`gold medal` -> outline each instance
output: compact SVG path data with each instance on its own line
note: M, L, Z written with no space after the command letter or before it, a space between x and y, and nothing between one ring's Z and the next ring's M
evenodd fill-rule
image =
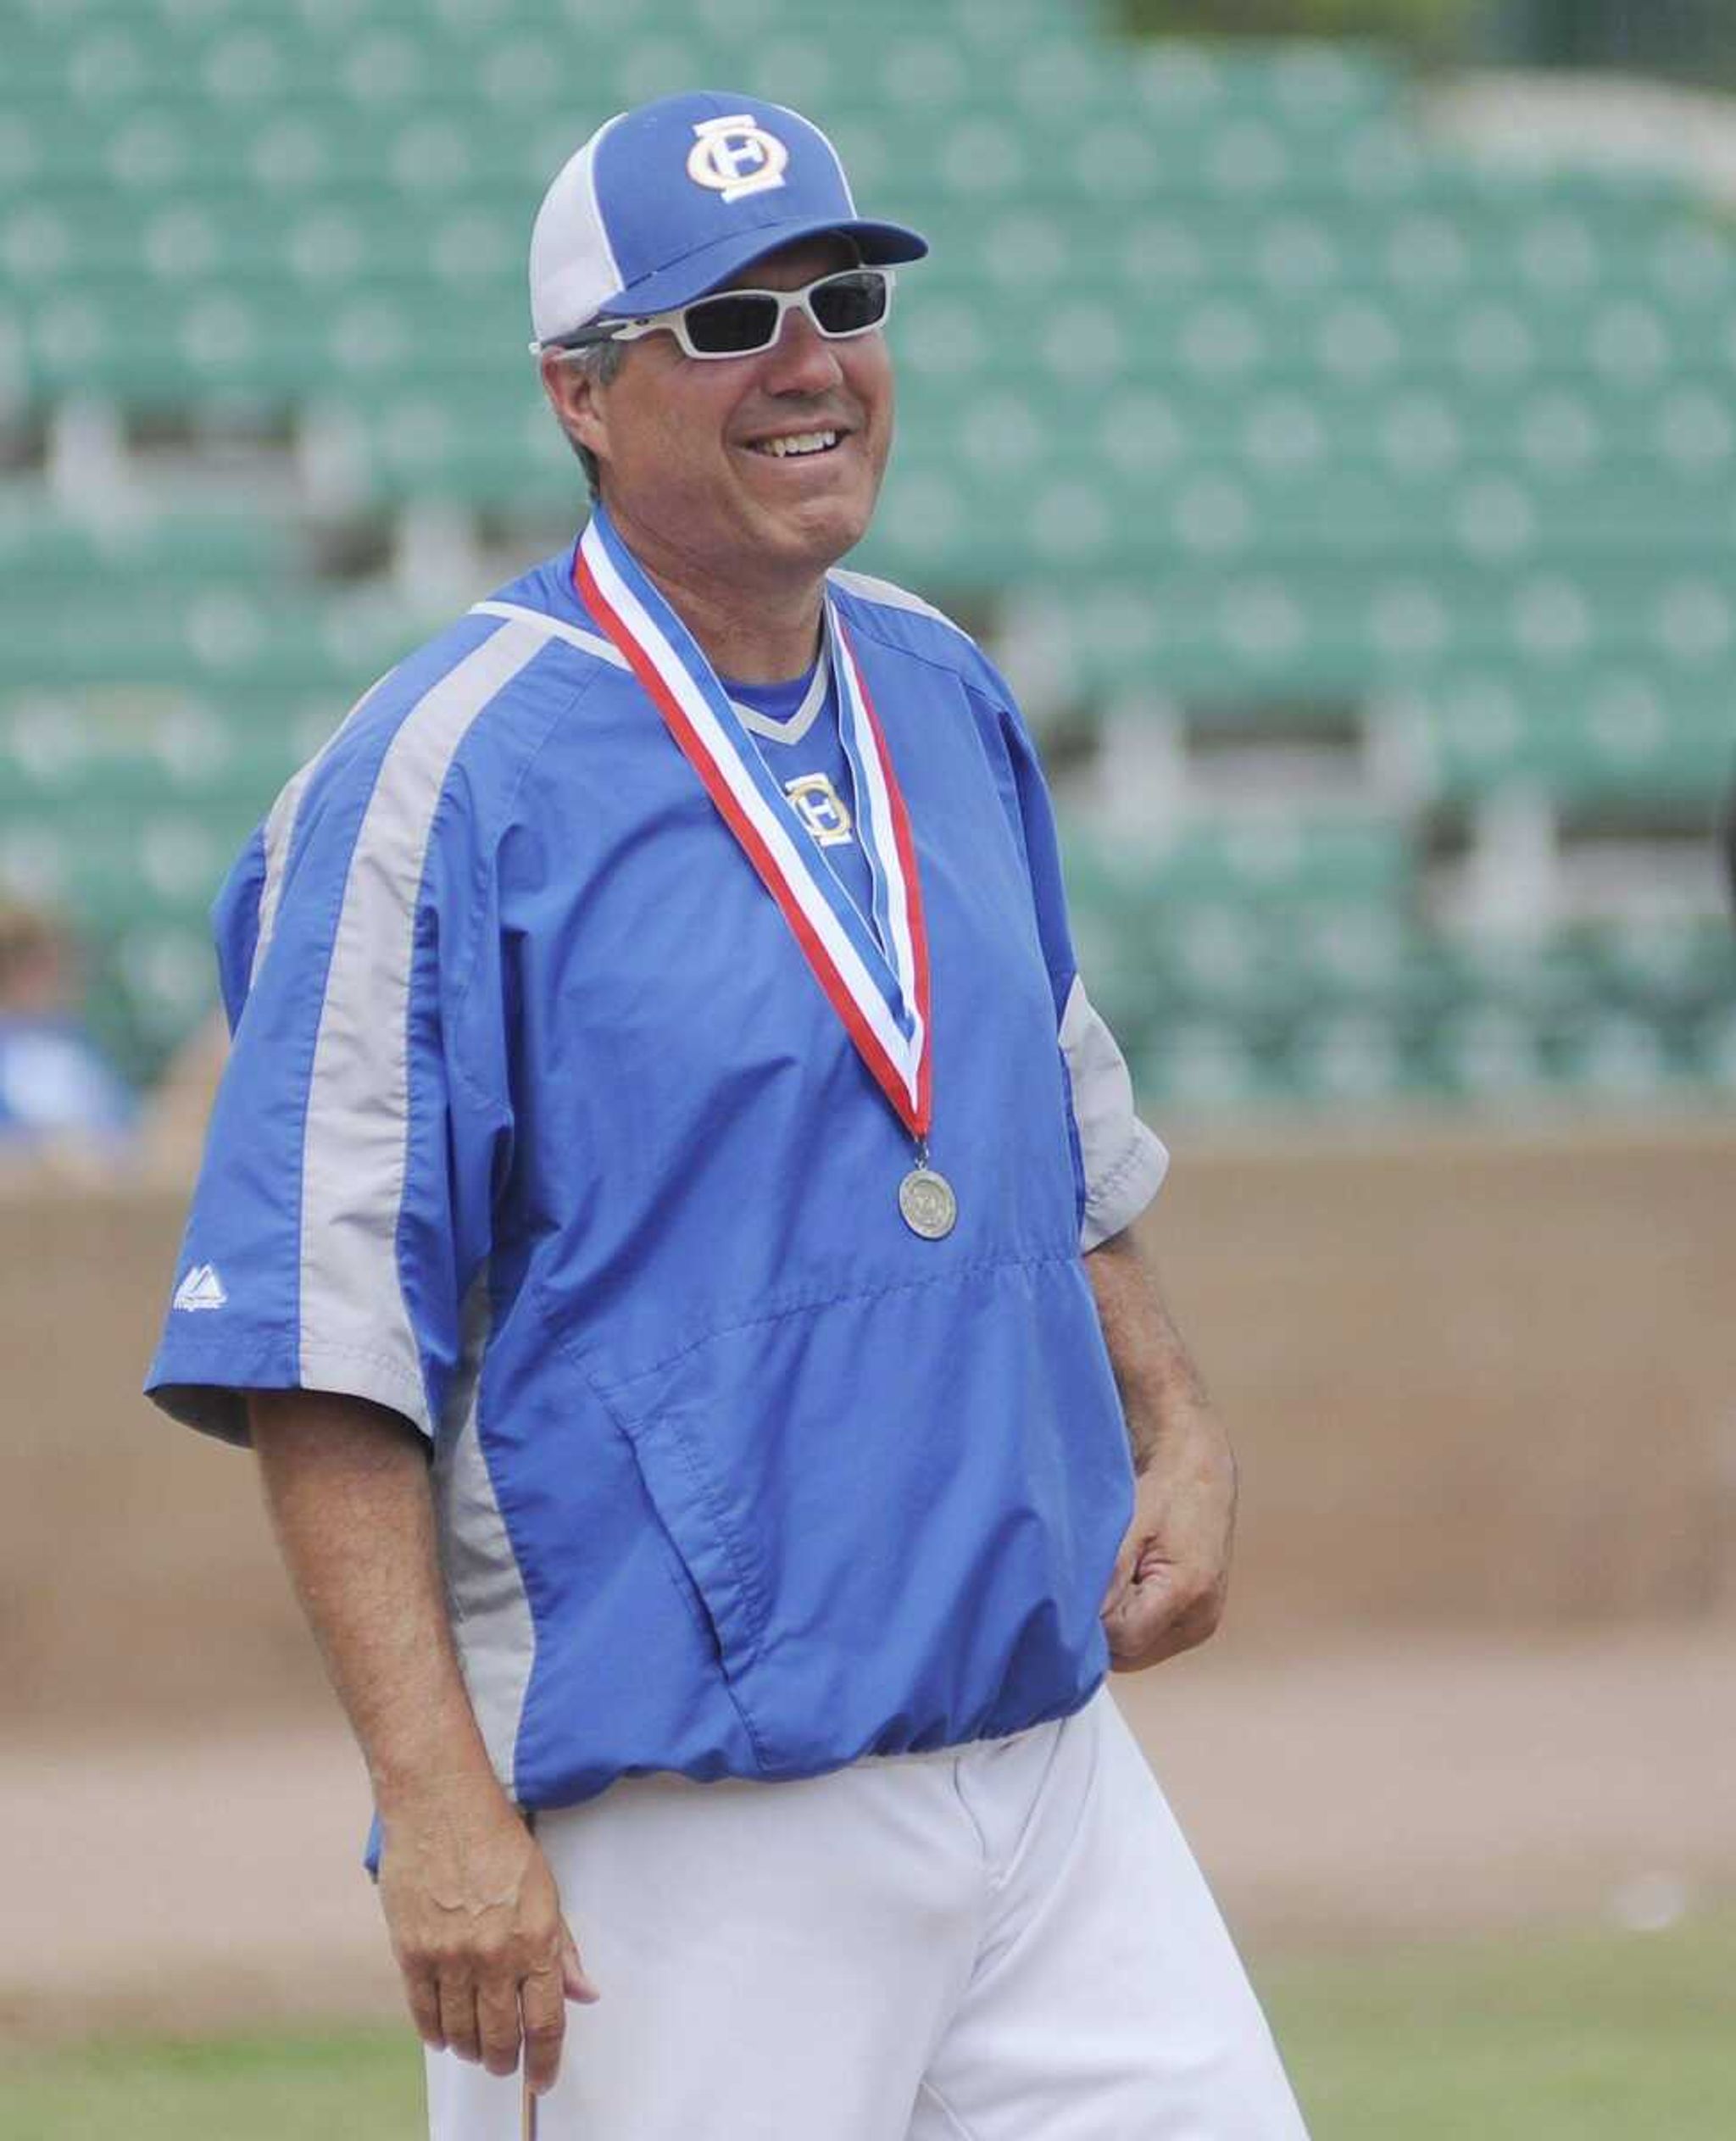
M943 1175L925 1164L914 1168L901 1180L897 1194L901 1215L912 1231L925 1240L940 1240L952 1231L957 1220L957 1201L951 1186Z

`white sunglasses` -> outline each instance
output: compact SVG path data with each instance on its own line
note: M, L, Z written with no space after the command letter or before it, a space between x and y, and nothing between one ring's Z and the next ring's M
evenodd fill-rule
M532 351L571 355L605 342L633 341L663 330L673 334L686 356L704 361L759 353L776 345L787 312L803 310L821 337L832 342L854 339L882 326L889 314L895 277L889 268L860 267L829 274L793 291L732 289L707 295L681 307L628 320L603 322L548 344L532 343Z

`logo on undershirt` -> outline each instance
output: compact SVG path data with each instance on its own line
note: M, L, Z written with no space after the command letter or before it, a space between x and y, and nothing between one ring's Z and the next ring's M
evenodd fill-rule
M825 847L849 843L853 837L853 820L849 811L826 771L801 775L784 783L784 789L806 829L819 846Z

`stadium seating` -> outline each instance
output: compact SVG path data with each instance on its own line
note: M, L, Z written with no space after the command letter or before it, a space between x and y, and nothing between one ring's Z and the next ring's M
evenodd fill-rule
M146 1075L212 996L201 916L230 857L288 772L453 593L406 569L441 545L478 571L551 547L582 508L578 472L542 409L525 342L523 236L548 173L609 110L701 79L809 106L828 122L864 194L933 236L898 303L901 442L861 566L910 582L982 625L1054 750L1084 965L1155 1099L1199 1107L1736 1087L1736 994L1706 853L1680 859L1731 770L1736 611L1736 245L1722 220L1674 182L1591 165L1516 177L1436 142L1394 59L1362 44L1127 46L1085 0L642 0L627 21L615 0L0 0L0 881L67 903L92 934L108 1032ZM1672 840L1656 898L1620 863L1585 892L1566 850L1577 826ZM1500 819L1510 799L1530 827L1524 873L1501 889ZM1455 855L1485 904L1467 923L1450 888Z

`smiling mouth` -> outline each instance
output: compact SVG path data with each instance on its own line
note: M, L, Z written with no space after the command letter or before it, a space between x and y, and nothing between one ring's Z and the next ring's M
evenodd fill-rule
M785 459L817 457L835 450L845 434L835 430L822 430L799 434L786 435L748 442L748 449L765 457Z

